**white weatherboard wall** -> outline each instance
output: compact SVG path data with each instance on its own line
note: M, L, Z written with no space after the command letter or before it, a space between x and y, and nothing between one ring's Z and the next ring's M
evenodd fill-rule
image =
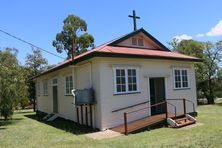
M76 122L77 121L76 114L76 109L74 108L73 101L73 96L71 95L66 95L65 92L65 76L69 75L73 75L74 77L74 88L77 89L91 88L93 85L93 87L95 91L95 97L99 100L99 76L98 63L93 62L89 61L90 62L81 63L77 65L73 66L70 66L48 74L42 76L36 79L36 83L40 82L41 90L43 93L43 89L42 84L43 80L48 80L48 95L46 96L42 96L44 95L37 96L37 109L40 111L48 113L52 113L53 111L53 105L52 84L52 80L55 78L59 81L57 86L58 90L58 114L62 117ZM99 115L100 113L99 109L95 106L93 106L93 126L97 128L101 127L100 126L99 119L100 119ZM89 107L88 109L88 118L89 116ZM84 114L85 117L85 110L83 110ZM85 124L85 120L84 118L84 122Z
M122 111L117 112L112 114L112 111L117 109L122 108L129 106L146 101L150 101L148 81L149 77L165 77L166 91L166 98L174 99L181 98L186 98L192 100L195 104L196 109L196 89L194 68L192 62L188 62L164 60L135 59L113 58L98 58L100 62L100 83L101 115L102 122L101 125L101 129L104 129L116 126L122 124L124 120L123 115L124 111L132 111L141 108L141 106L136 107ZM114 92L114 86L113 67L116 66L134 66L132 67L138 66L140 70L139 71L139 83L140 93L133 94L129 94L115 95ZM189 82L190 89L178 90L174 90L173 71L173 67L184 67L188 68L188 74ZM130 120L134 120L143 117L148 115L146 114L150 114L150 110L144 112L139 112L131 115ZM183 113L183 109L178 103L172 102L173 104L177 105L177 113ZM193 112L192 108L191 110L192 104L187 108L187 112ZM169 106L169 112L173 112L173 108Z
M141 105L130 109L113 113L111 112L114 110L150 100L149 91L149 85L148 81L150 77L165 77L166 91L166 98L172 99L185 98L191 100L195 103L195 109L196 107L196 88L193 62L187 62L168 60L133 59L119 58L94 58L89 61L85 61L74 66L70 66L51 73L40 77L36 81L41 83L41 92L43 92L42 82L47 79L48 81L48 96L37 96L38 106L38 110L48 113L51 113L53 109L52 86L52 78L58 78L58 112L61 117L75 121L77 121L76 116L76 111L72 103L74 97L65 95L65 76L74 74L74 88L80 89L93 87L95 92L96 104L93 109L93 126L102 130L113 127L123 123L123 113L126 112L142 108L148 106L148 104ZM114 86L113 67L116 66L129 66L138 67L139 71L139 83L140 93L118 95L114 95ZM190 89L178 90L174 90L173 71L174 67L184 68L188 68L188 76ZM129 121L141 118L150 114L150 110L146 110L129 115ZM168 101L178 106L177 107L177 113L183 113L182 101ZM187 112L193 112L191 104L187 103ZM169 113L174 111L172 107L168 105Z

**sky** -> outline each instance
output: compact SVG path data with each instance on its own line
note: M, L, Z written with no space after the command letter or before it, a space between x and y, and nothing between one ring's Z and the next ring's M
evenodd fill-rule
M0 29L21 38L49 51L65 58L66 57L65 53L60 54L56 53L56 49L52 46L52 42L55 38L56 34L62 30L63 20L70 14L74 14L80 17L86 21L88 26L88 32L94 36L96 46L133 31L133 20L127 16L132 13L132 10L136 10L136 14L142 18L137 21L137 27L140 28L142 27L150 33L161 42L169 48L168 42L172 40L175 37L180 40L185 39L193 39L201 41L210 41L215 42L222 39L222 14L221 12L222 0L188 0L184 1L174 0L157 0L153 1L143 0L109 0L58 0L40 0L36 1L26 0L21 0L17 1L13 0L1 0L0 5ZM16 48L19 50L18 57L19 61L24 65L26 55L32 52L31 47L0 32L0 51L6 47ZM54 56L43 52L43 56L48 59L49 64L55 64L64 60Z

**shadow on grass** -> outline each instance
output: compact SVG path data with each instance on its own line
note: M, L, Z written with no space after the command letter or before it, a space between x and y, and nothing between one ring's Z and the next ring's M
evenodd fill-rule
M0 130L5 130L7 128L3 127L0 127Z
M19 121L24 119L20 118L11 118L13 119L3 120L5 119L0 119L0 126L0 130L5 129L7 128L5 127L4 128L2 127L1 126L6 126L14 124L18 124L16 123L21 122Z
M216 103L216 105L221 106L222 106L222 103Z
M30 114L32 115L23 115L29 118L40 122L56 128L59 129L63 130L67 132L74 133L72 134L78 135L90 133L97 131L91 128L86 126L80 125L70 120L66 120L62 118L57 118L56 120L47 122L48 121L43 121L42 118L44 117L40 117L35 114Z

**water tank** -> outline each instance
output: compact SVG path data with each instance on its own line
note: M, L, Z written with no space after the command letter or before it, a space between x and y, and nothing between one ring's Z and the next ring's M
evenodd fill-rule
M91 104L95 103L94 95L94 91L91 87L91 89L80 89L75 91L75 103L76 105L87 104Z

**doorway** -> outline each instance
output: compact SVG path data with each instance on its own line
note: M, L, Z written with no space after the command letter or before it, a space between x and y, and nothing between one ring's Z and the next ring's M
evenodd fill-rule
M58 113L58 89L57 82L55 85L55 83L53 83L52 89L53 91L53 113ZM58 81L57 80L58 79L55 79L52 81L55 82L55 80L57 81L56 82Z
M150 104L153 105L157 103L158 103L162 102L166 100L165 97L165 79L162 77L158 78L151 78L149 79L150 89ZM151 115L153 115L165 113L166 109L165 104L161 104L161 105L151 107Z

